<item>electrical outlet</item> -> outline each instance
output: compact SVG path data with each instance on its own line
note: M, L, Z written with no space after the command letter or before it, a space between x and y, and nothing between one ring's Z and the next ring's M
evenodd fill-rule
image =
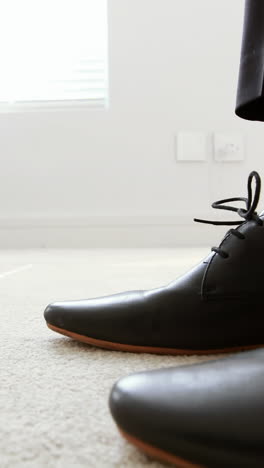
M244 150L245 152L244 138L242 134L237 132L232 132L218 133L218 132L214 134L214 157L215 161L222 162L232 162L236 161L238 162L244 160Z

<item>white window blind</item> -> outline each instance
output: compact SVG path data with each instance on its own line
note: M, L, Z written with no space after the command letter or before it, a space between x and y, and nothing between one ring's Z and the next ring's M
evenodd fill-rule
M66 101L83 101L104 104L107 92L107 9L106 0L0 0L0 104L35 103Z

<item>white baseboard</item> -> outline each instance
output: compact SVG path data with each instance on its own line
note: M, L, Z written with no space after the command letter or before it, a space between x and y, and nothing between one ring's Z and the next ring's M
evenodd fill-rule
M54 217L36 216L16 218L0 217L0 248L68 248L127 247L166 247L189 246L203 246L215 244L220 240L227 228L203 225L193 222L190 216L94 216L84 217L60 216ZM202 217L209 218L207 214Z

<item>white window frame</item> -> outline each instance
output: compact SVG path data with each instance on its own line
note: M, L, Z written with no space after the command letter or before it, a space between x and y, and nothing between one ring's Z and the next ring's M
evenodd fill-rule
M104 98L100 99L85 98L81 99L68 99L54 100L24 101L6 102L0 101L0 114L7 113L20 113L41 111L42 112L49 111L75 110L92 109L96 109L107 110L109 106L109 98L108 94L109 90L108 71L108 43L109 45L108 36L108 26L107 29L107 45L105 65L105 74L106 94ZM106 0L106 15L108 21L108 0Z

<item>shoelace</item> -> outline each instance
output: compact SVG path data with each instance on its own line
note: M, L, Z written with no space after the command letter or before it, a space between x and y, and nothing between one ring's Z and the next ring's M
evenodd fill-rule
M263 226L263 222L255 210L256 210L259 200L261 188L261 179L259 175L256 171L252 171L249 176L247 186L248 194L248 198L242 197L236 197L217 201L212 204L212 208L226 210L235 212L241 217L245 219L242 221L213 221L194 218L194 221L207 224L218 225L240 225L246 221L253 220L260 226ZM245 239L245 235L236 229L230 229L226 234L226 236L231 234L240 239ZM211 250L219 254L222 258L226 258L230 255L219 247L212 247ZM225 203L236 202L238 201L245 202L247 208L239 208L232 206L225 205ZM255 190L254 197L252 197L252 182L255 178Z

